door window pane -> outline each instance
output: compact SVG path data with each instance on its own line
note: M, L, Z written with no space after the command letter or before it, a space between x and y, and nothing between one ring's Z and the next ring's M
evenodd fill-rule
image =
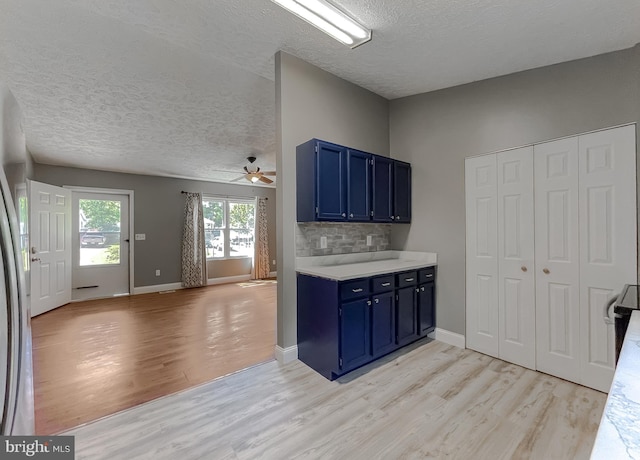
M119 264L121 259L120 246L120 238L121 216L120 201L104 200L80 199L79 206L80 266Z

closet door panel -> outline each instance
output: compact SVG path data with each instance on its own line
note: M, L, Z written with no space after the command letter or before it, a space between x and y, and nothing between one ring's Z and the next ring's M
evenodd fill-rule
M578 139L576 137L541 144L534 146L535 208L535 276L536 308L536 369L575 382L579 381L580 336L579 331L579 266L578 223Z
M604 309L608 301L619 293L625 284L635 284L637 277L636 248L636 193L635 126L632 125L579 136L580 242L580 290L581 384L607 392L609 390L615 367L615 338L613 325L606 325L602 318Z
M533 146L497 153L498 264L499 334L499 358L535 370L535 297L534 268L534 218L533 185Z
M498 268L496 155L481 156L465 160L466 226L466 345L470 348L492 356L498 357Z

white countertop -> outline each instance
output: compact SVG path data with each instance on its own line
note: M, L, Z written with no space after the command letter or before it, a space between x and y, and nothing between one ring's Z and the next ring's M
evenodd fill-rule
M634 311L626 334L612 384L605 407L591 455L591 459L640 459L640 311Z
M437 255L433 253L406 251L381 251L376 252L308 257L297 257L296 262L296 271L305 274L340 281L409 270L436 265L437 261Z

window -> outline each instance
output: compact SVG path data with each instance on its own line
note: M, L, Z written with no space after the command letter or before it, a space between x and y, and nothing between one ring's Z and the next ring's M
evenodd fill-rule
M253 257L254 249L255 200L230 199L214 197L203 197L203 204L206 254L208 259L236 257Z

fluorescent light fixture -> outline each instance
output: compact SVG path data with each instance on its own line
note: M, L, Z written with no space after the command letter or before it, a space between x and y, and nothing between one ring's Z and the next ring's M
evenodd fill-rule
M371 40L372 31L364 27L326 0L272 0L272 1L293 13L302 19L353 49Z

